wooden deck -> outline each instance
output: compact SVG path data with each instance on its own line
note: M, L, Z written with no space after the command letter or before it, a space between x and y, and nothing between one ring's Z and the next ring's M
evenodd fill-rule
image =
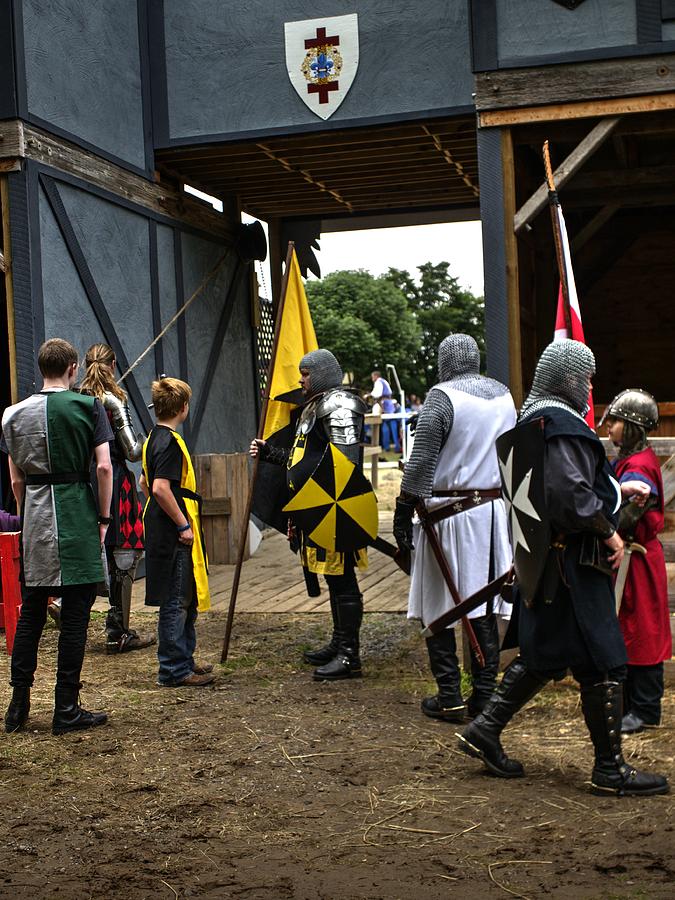
M243 564L237 606L237 614L253 613L328 612L328 594L324 579L320 579L322 592L320 597L308 598L301 568L297 558L289 550L287 541L281 534L274 532L265 537L255 555ZM409 579L389 558L374 550L369 550L369 568L357 576L364 595L365 612L394 612L401 613L406 611ZM232 565L210 566L210 581L213 611L228 609L234 570ZM140 580L134 585L132 610L144 609L145 581ZM384 512L380 518L380 535L391 542L392 512ZM102 610L107 609L107 601L99 597L95 608Z

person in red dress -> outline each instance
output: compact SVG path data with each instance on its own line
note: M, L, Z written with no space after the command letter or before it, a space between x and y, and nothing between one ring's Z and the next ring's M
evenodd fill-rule
M664 692L664 661L671 658L672 644L669 616L667 577L663 548L658 538L664 527L664 496L660 465L652 448L648 446L647 433L658 425L658 407L653 397L644 390L630 389L623 391L612 400L600 424L606 423L609 437L618 448L618 455L612 464L624 498L618 531L625 541L638 543L646 550L645 554L635 551L631 554L628 572L619 610L619 620L628 654L628 673L625 685L625 714L622 720L622 734L640 733L645 727L660 725L661 702Z

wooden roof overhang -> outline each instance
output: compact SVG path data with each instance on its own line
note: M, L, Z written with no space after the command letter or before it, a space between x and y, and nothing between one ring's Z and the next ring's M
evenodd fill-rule
M156 150L156 165L164 177L176 178L219 198L235 197L241 210L264 220L293 217L312 218L346 217L350 215L478 208L479 200L476 122L474 114L458 117L281 136L234 143L207 144Z

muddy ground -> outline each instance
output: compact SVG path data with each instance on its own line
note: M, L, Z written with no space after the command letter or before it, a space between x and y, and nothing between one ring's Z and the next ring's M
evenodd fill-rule
M370 614L364 624L365 677L360 681L331 685L313 684L297 650L316 643L328 625L325 615L242 616L236 621L232 658L211 689L163 689L155 686L155 661L152 649L114 658L104 656L101 616L92 625L85 667L83 698L88 707L109 711L110 724L93 732L56 738L50 735L51 693L57 632L47 625L28 732L0 737L0 896L18 898L231 898L314 900L542 897L579 898L664 898L673 896L673 831L671 798L627 799L596 798L587 791L592 759L573 683L547 689L509 728L505 743L527 766L527 778L511 781L496 780L455 750L454 726L424 719L418 702L431 689L423 645L402 616ZM625 741L630 761L674 776L672 723L675 703L667 700L666 727ZM209 614L200 619L201 659L216 661L223 629L223 617ZM138 615L136 624L153 627L153 614ZM0 700L5 704L9 690L2 685Z

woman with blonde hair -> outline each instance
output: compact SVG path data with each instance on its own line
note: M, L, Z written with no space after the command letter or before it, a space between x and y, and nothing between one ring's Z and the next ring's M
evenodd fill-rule
M129 627L132 584L137 566L144 549L142 506L138 496L135 476L127 463L140 461L142 454L143 436L137 436L132 423L126 394L115 380L116 361L115 352L105 343L96 343L89 348L85 357L86 373L80 388L82 392L95 396L103 403L115 436L110 443L110 451L113 468L113 495L111 511L112 520L107 532L105 546L110 578L109 596L110 608L106 621L106 649L108 653L120 653L147 647L155 643L153 635L140 635Z

